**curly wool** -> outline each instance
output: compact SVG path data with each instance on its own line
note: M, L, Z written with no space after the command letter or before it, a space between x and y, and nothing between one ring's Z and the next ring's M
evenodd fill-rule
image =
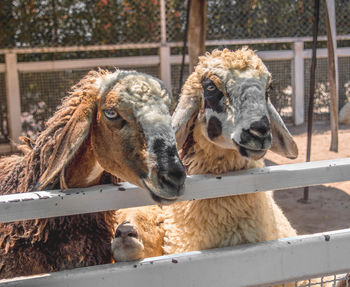
M43 219L21 221L12 223L0 224L0 278L8 278L17 276L56 271L72 268L113 262L109 246L113 235L114 223L114 212L103 212L89 214ZM97 83L100 78L110 75L108 71L98 70L100 71L92 71L77 84L72 89L69 96L63 100L62 104L55 113L48 121L44 130L30 148L27 140L23 139L26 144L18 147L25 154L5 157L0 160L0 194L5 194L29 192L35 189L37 183L42 175L51 168L53 157L57 156L55 150L63 130L81 103L95 101L98 87ZM65 167L52 179L48 185L40 187L48 189L67 187L64 178Z
M266 192L194 201L180 202L164 208L165 216L164 226L166 230L163 249L165 254L169 254L228 246L276 239L296 235L296 231L292 227L280 209L274 201L271 192ZM176 116L182 117L182 111L186 111L186 106L191 105L199 107L203 105L202 100L203 89L201 82L203 77L213 73L219 75L231 71L238 74L243 75L249 71L249 75L268 79L271 75L259 57L251 50L245 47L237 51L223 50L216 50L201 57L197 66L186 82L182 90ZM203 134L196 121L186 125L191 126L190 131L180 151L183 163L187 167L189 174L217 174L264 166L263 160L255 160L244 157L236 150L224 149L209 141ZM220 81L214 83L220 88Z

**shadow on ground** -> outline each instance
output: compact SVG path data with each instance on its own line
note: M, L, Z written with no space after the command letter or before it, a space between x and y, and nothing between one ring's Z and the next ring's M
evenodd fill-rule
M309 188L309 203L302 203L297 200L303 198L304 188L300 188L285 190L274 191L274 198L276 202L281 208L288 219L299 234L308 234L340 229L350 228L350 196L343 191L335 188L320 185L318 186L313 186Z
M323 185L309 187L309 202L305 204L298 201L303 198L304 192L304 188L297 188L285 190L279 190L274 192L274 198L276 202L281 208L288 219L299 234L308 234L347 228L350 228L350 195L343 190ZM265 166L277 165L275 162L265 159Z

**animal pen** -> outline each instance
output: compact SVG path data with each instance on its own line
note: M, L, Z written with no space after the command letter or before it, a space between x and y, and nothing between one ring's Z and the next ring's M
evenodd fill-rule
M6 34L11 35L11 42L6 35L0 35L0 154L15 151L14 141L22 134L33 136L43 125L49 114L53 112L68 88L90 69L98 67L110 68L135 69L161 78L176 97L180 73L183 21L185 13L184 2L171 0L149 1L142 8L141 1L115 1L113 5L101 0L90 12L100 18L94 25L80 18L89 7L85 4L57 5L35 7L32 22L22 15L24 2L19 0L13 5L0 4L0 14L11 8L14 23L18 21L18 29L9 29ZM343 279L350 270L350 229L348 229L229 248L193 252L146 259L139 262L96 266L0 282L0 286L106 286L117 285L130 286L146 283L153 286L211 286L268 286L280 283L292 282L312 278L320 278L315 281L309 281L306 286L334 284ZM234 48L246 45L256 49L275 79L272 101L285 121L290 124L302 124L306 118L309 72L311 53L312 1L258 1L247 9L248 1L208 1L206 49L210 50L225 47ZM268 167L232 173L221 177L209 176L188 176L185 196L180 200L190 200L297 187L350 180L350 159L337 160ZM117 186L106 185L82 189L72 189L65 193L55 190L0 196L0 222L86 213L152 204L151 200L139 189L127 183ZM337 51L339 80L338 91L340 108L347 102L350 95L350 28L349 24L350 4L345 0L335 0L336 23L338 46ZM320 47L317 52L318 64L316 75L316 104L314 116L316 120L329 120L329 100L325 95L328 90L327 69L327 55L324 16L324 7L321 6ZM71 23L65 18L57 18L60 13L78 15L79 22L75 31L82 30L73 37L64 31ZM111 24L128 22L115 30ZM44 25L50 25L52 32L46 31ZM243 14L235 5L245 8ZM4 23L0 21L1 30L5 31ZM142 23L134 28L129 28L137 22ZM185 76L189 73L186 65ZM123 13L117 13L122 7Z
M81 268L48 274L0 281L1 286L134 286L145 283L150 286L234 286L268 286L279 283L295 281L295 286L323 286L327 283L335 283L345 278L345 273L350 271L349 255L350 229L345 229L323 233L245 245L150 258L137 262L120 263ZM295 187L350 180L350 159L335 160L267 167L237 172L220 177L205 175L188 176L185 195L181 200L191 200ZM2 222L77 214L153 204L145 192L128 183L123 183L119 186L105 185L83 189L79 188L71 189L64 193L59 190L34 192L0 196L0 218ZM297 280L320 277L316 280L305 284L298 284Z

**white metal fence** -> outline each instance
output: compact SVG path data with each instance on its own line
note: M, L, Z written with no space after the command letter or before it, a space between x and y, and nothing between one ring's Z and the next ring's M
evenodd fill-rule
M262 286L332 275L318 282L318 286L326 286L325 282L329 280L332 287L343 275L334 275L350 272L350 228L347 229L253 244L248 244L234 247L185 253L146 259L138 262L110 264L76 269L30 277L0 281L0 286L134 286L144 284L151 286ZM200 199L271 190L297 187L350 180L350 158L268 167L235 172L218 177L210 175L201 175L189 176L186 183L186 192L182 200ZM19 220L59 216L100 211L153 204L146 192L128 183L123 182L121 186L104 185L87 188L79 188L71 189L66 192L57 191L44 191L0 196L0 222L9 222ZM313 286L311 282L307 286Z

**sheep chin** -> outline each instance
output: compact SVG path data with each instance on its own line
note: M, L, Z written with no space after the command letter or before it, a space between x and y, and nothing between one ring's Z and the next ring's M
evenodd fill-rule
M144 179L142 179L143 186L145 187L145 188L149 193L152 198L157 204L164 205L168 205L174 203L178 198L178 196L170 197L165 197L158 191L156 191L156 188L148 181ZM183 194L183 187L180 188L182 189L178 192L181 194Z

